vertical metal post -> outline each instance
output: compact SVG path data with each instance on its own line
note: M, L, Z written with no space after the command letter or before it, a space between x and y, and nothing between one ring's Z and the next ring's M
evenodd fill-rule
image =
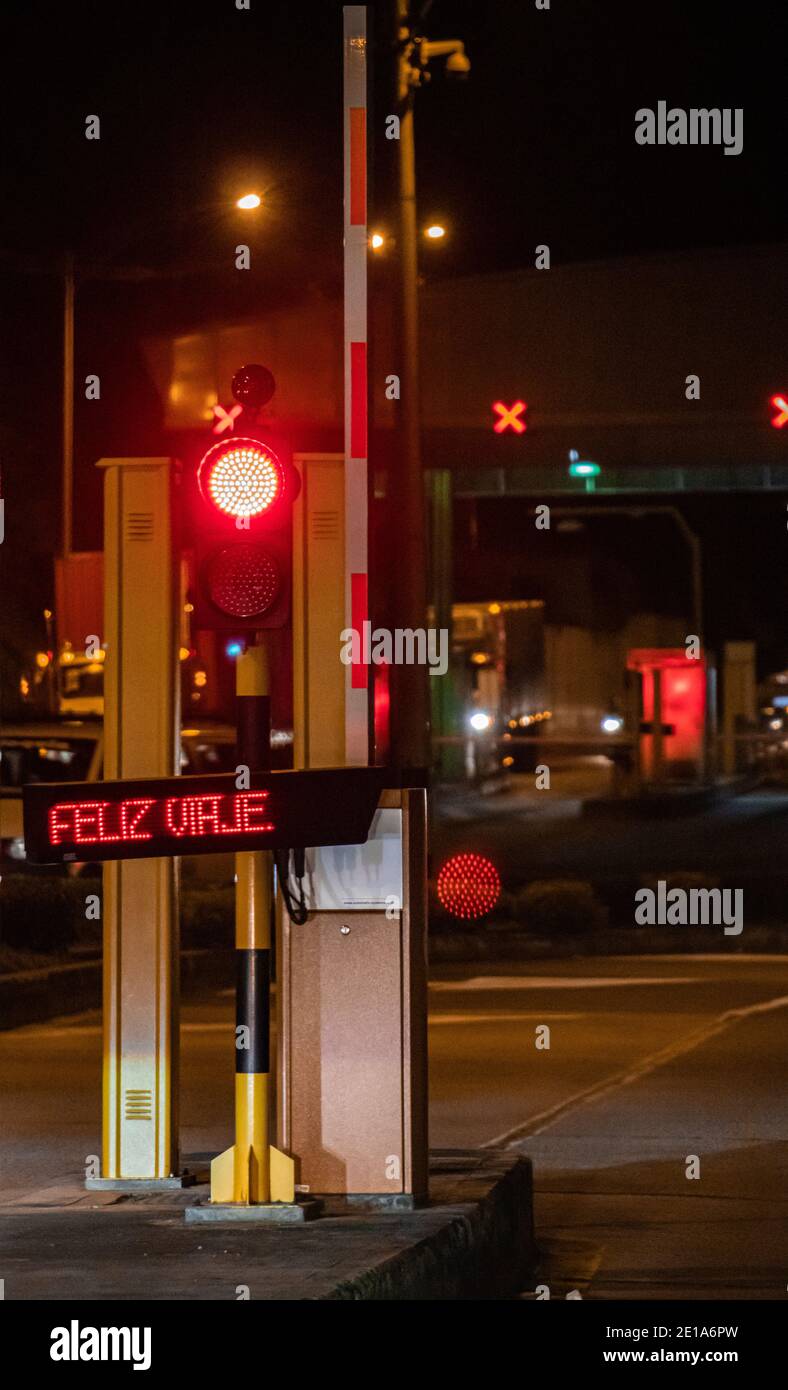
M411 83L410 0L397 0L398 50L397 88L400 135L398 144L399 174L398 260L400 279L400 344L399 461L401 473L394 495L398 503L396 522L399 529L401 562L399 571L397 621L404 627L421 628L426 621L426 564L424 491L420 444L418 278L418 243L414 128L414 88ZM429 715L426 667L416 663L399 667L395 673L395 691L398 696L395 723L399 764L420 769L428 765L428 729Z
M269 1100L270 964L272 889L272 857L270 851L237 852L235 926L236 968L235 1149L233 1201L240 1202L269 1202L270 1193L269 1133L268 1128ZM238 763L253 771L270 769L270 709L268 653L264 638L259 645L250 646L238 657L236 669Z
M452 478L449 469L433 469L429 474L431 507L430 512L431 536L431 582L434 622L439 633L444 630L448 631L448 646L451 653L452 621ZM439 738L449 735L454 673L451 667L444 676L430 677L430 686L433 734ZM444 771L445 750L441 744L436 746L435 760L440 771Z
M71 553L73 542L73 489L74 407L74 316L75 282L73 256L69 253L65 259L63 290L63 359L62 404L62 551L65 560Z
M104 1009L103 1180L174 1184L178 1179L178 947L177 860L169 858L110 862L104 865ZM180 588L172 535L172 459L102 459L98 466L105 470L105 665L104 767L106 778L170 777L179 772L177 624Z
M709 783L714 783L718 775L719 756L718 739L718 716L717 671L716 666L711 658L707 656L706 683L706 710L704 756L704 779Z
M270 968L272 929L272 856L269 850L236 853L236 899L235 922L236 973L235 1144L211 1163L211 1202L250 1205L294 1201L294 1166L290 1157L271 1146L270 1033ZM236 673L238 766L256 772L270 769L270 711L268 650L263 633L261 642L249 646L237 659Z
M664 762L664 747L662 701L662 670L655 665L652 670L653 706L652 733L652 781L658 785L663 780Z
M631 736L631 761L629 765L629 774L626 780L626 792L631 795L639 795L642 789L643 759L643 735L640 728L643 716L642 674L636 670L626 670L625 675L625 729Z
M345 497L345 628L357 630L360 643L368 617L368 428L367 339L367 6L343 6L344 267ZM369 761L369 668L361 659L345 667L345 760L348 765L366 765Z

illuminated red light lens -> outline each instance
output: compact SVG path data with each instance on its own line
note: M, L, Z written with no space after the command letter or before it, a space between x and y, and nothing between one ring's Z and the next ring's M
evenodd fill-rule
M280 572L272 556L263 546L248 543L220 548L212 553L204 568L206 586L211 602L223 613L234 618L252 618L266 614L277 600L281 586Z
M473 853L460 853L451 857L440 870L437 881L437 894L441 904L447 912L458 919L471 920L480 918L492 911L498 901L501 890L501 880L495 865L486 857Z
M263 515L280 499L284 490L284 473L281 464L274 454L264 446L251 439L237 438L215 446L204 458L200 466L199 481L202 494L226 516L236 518L250 518Z
M771 405L777 413L772 419L771 423L774 428L783 429L788 421L788 402L784 396L780 395L774 395L771 399Z

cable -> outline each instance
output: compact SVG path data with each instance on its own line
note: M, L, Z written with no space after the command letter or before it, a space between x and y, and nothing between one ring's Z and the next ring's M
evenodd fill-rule
M297 925L304 925L308 918L309 912L306 904L304 884L305 866L305 850L301 848L292 851L288 850L274 850L274 857L279 884L288 914L292 922ZM290 872L290 857L293 853L293 877L298 885L296 898L291 891Z

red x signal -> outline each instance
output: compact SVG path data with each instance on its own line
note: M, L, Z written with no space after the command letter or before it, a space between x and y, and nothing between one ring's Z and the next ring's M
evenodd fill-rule
M788 421L788 402L783 395L774 395L771 399L771 405L778 413L772 418L771 423L773 427L780 429L784 427Z
M493 423L495 433L501 433L510 428L514 432L518 434L525 432L527 426L525 421L517 418L527 410L527 404L520 400L508 406L499 401L495 402L492 408L501 417Z
M216 418L216 422L213 427L213 433L218 434L222 433L226 429L233 430L235 418L242 412L242 405L236 404L231 407L229 411L225 411L221 405L217 404L213 406L213 412Z

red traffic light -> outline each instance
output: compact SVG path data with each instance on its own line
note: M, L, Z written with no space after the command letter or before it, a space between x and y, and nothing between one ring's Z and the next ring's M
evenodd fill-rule
M501 891L501 881L497 869L490 859L475 853L459 853L452 856L442 867L438 875L436 889L438 898L445 911L456 918L467 920L474 920L487 915L497 904Z
M282 588L282 577L279 566L269 548L252 543L236 543L213 550L204 564L202 576L207 598L223 614L233 618L246 619L265 617L275 607Z
M198 482L203 497L228 518L255 518L268 513L284 497L286 482L285 470L274 452L255 439L234 437L213 446L204 456L199 467Z
M288 458L282 457L265 441L247 436L231 436L211 446L197 468L192 517L193 574L192 600L195 629L240 632L247 630L285 627L290 621L292 574L292 504L300 488L299 475Z

